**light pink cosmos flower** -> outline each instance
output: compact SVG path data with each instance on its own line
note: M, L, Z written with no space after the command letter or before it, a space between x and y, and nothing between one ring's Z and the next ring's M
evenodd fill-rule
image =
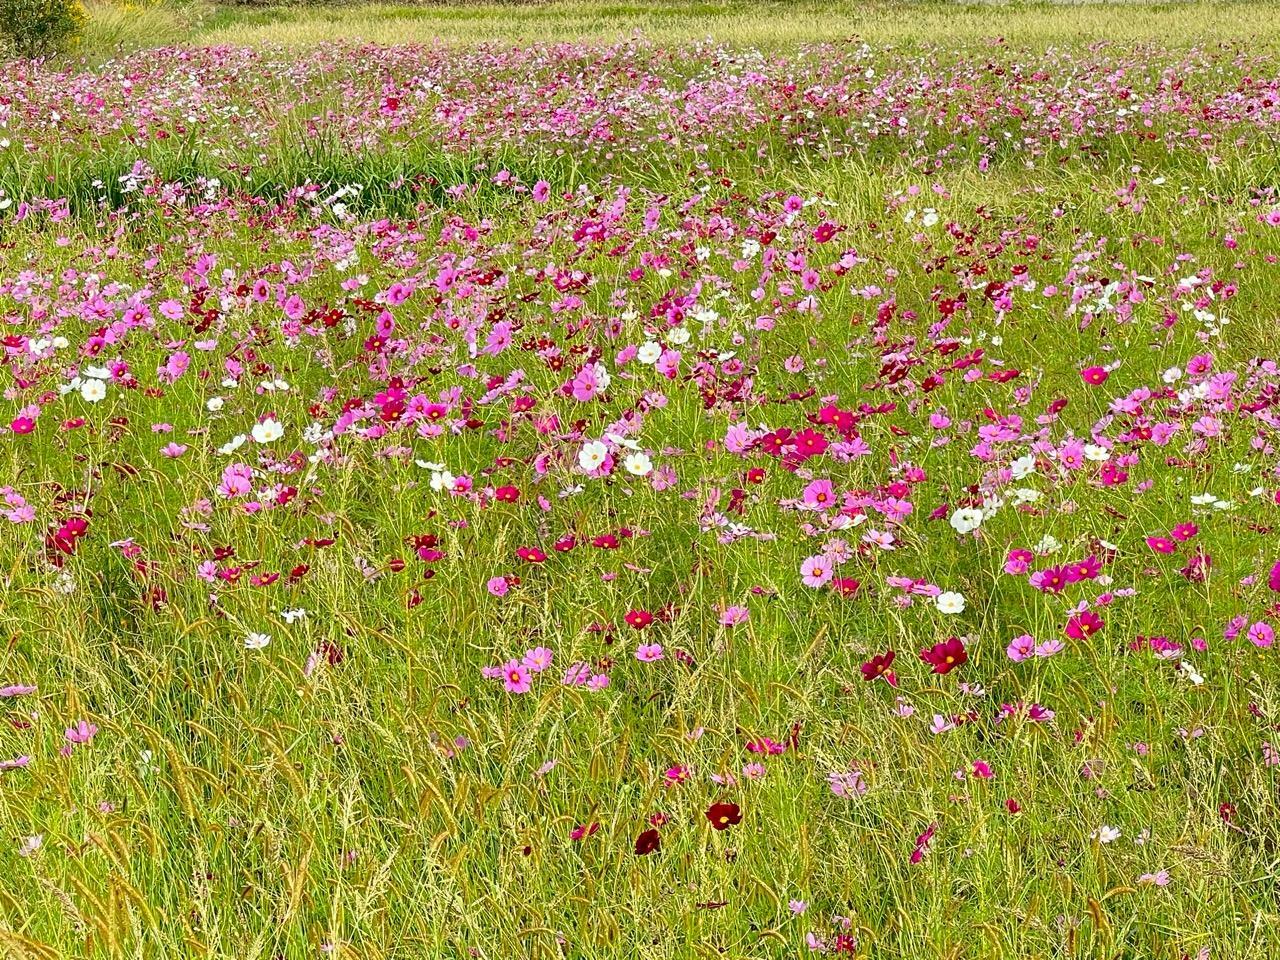
M807 557L802 563L800 571L803 585L814 588L822 587L832 579L833 571L831 564L825 556L819 555Z
M1009 658L1015 662L1021 662L1034 654L1036 644L1034 638L1028 634L1023 634L1013 639L1008 646L1006 652Z
M550 649L540 646L528 650L520 663L533 673L539 673L548 668L551 664L553 657L553 653Z

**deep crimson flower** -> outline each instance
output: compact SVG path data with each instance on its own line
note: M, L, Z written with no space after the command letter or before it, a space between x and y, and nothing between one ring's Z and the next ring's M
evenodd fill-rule
M539 549L535 547L521 547L517 549L516 553L519 558L530 563L543 563L546 559L546 555Z
M521 493L517 487L508 485L499 487L495 490L495 497L499 502L513 503L518 502Z
M1272 568L1269 576L1268 585L1271 590L1276 592L1280 592L1280 562L1277 562Z
M632 627L637 630L642 629L652 623L654 619L653 615L647 611L641 610L631 610L624 616L624 620Z
M968 656L962 640L953 635L946 640L920 652L920 659L934 667L932 673L941 675L946 674L967 662Z
M595 834L600 828L599 822L592 822L588 824L577 825L570 834L572 840L578 841Z
M895 674L889 669L894 660L896 655L894 650L890 649L884 653L875 655L869 660L861 665L861 671L865 681L873 681L883 676L892 686L896 686L897 682Z
M643 856L659 850L661 845L660 835L658 829L649 829L642 832L637 838L635 845L635 854Z
M704 814L716 831L722 831L733 825L739 824L742 819L741 811L738 805L733 803L719 802L711 805Z
M861 586L860 582L857 579L849 577L843 577L841 578L835 578L830 581L830 586L842 596L848 598L856 595Z

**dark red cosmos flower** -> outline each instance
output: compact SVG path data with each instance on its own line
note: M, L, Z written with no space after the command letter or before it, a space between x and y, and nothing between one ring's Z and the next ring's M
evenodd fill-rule
M649 829L642 832L637 838L635 845L635 854L643 856L659 850L661 845L660 835L658 829Z
M495 497L497 501L508 503L514 503L518 501L520 497L520 492L518 488L514 486L508 485L500 487L495 490Z
M642 629L652 623L654 619L653 615L647 611L641 610L631 610L624 616L624 620L632 627L637 630Z
M739 824L743 818L738 804L719 802L711 805L707 810L705 815L715 830L722 831L733 825Z
M931 823L922 834L916 838L915 847L910 858L912 864L919 864L923 859L933 841L937 831L938 823Z
M579 841L587 837L594 835L600 828L599 822L593 822L589 824L584 824L576 826L571 832L570 836L573 841Z
M795 453L798 459L803 460L822 454L828 446L828 441L821 433L812 429L806 429L795 435Z
M835 578L830 582L831 588L846 598L855 596L860 588L861 584L857 579L849 577Z
M968 656L962 640L954 635L946 640L920 652L920 659L934 667L932 673L942 675L967 662Z
M1280 592L1280 562L1277 562L1271 569L1269 577L1268 585L1271 590L1276 592Z
M79 539L87 534L87 523L83 518L73 517L64 522L57 530L47 538L49 546L69 555L74 553Z
M890 649L884 653L875 655L869 660L861 665L861 671L865 681L873 681L883 676L892 686L897 686L896 675L889 669L895 658L896 654L894 650Z
M516 552L517 556L521 559L531 563L543 563L546 559L546 555L539 549L535 547L519 547Z

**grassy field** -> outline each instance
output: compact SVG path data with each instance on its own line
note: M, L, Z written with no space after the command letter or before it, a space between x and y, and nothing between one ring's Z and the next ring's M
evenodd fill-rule
M1280 58L1277 5L553 4L514 7L96 8L81 59L11 65L0 79L0 572L0 957L429 958L575 957L1250 958L1279 955L1280 581L1280 357Z
M339 40L390 44L443 42L455 44L572 41L613 42L639 35L664 44L704 41L790 52L803 45L857 38L874 45L943 43L982 45L995 41L1044 48L1060 44L1155 42L1181 47L1197 43L1240 42L1274 44L1280 34L1280 6L1272 0L1243 2L1094 3L948 3L937 0L851 0L742 3L738 0L691 3L588 2L476 3L290 5L219 5L194 0L130 3L87 0L91 20L87 46L93 58L105 57L121 45L130 49L161 44L219 45L274 44L309 46Z

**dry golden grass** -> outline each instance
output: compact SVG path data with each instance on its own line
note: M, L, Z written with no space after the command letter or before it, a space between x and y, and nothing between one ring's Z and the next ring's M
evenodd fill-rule
M1280 5L1273 3L1179 3L1155 7L1126 3L995 4L845 0L829 3L619 3L607 5L569 1L523 5L475 4L415 6L389 5L223 10L190 36L198 44L279 44L310 45L338 39L388 43L533 42L567 40L614 40L639 33L659 43L709 38L734 45L780 47L856 37L872 44L924 42L947 44L1001 38L1011 43L1044 46L1068 42L1159 40L1166 44L1244 40L1272 42L1280 35Z

